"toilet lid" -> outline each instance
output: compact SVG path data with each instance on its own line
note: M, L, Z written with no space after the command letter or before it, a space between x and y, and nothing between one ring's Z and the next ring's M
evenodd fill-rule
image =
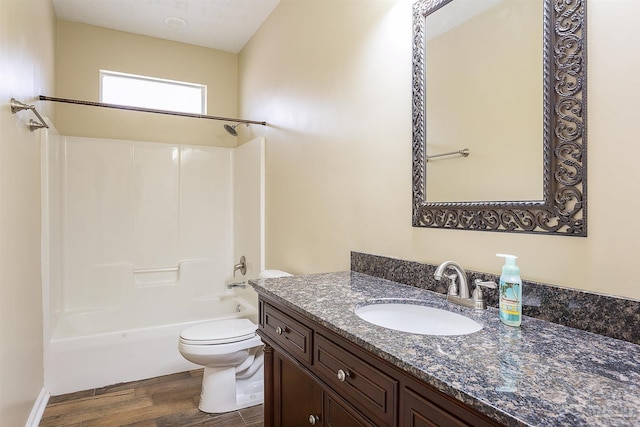
M205 345L206 344L222 344L240 341L254 337L257 325L247 319L227 319L208 322L189 327L182 331L180 338L184 343Z

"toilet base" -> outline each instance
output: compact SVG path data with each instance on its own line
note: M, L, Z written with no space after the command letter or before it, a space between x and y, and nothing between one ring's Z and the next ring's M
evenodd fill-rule
M264 403L264 370L262 365L256 372L247 378L236 378L236 371L235 367L223 368L205 367L203 375L202 386L199 407L200 411L207 413L221 413L233 411Z

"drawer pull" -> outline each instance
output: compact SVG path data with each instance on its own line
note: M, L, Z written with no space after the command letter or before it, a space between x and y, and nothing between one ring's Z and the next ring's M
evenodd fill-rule
M344 382L350 375L349 371L347 370L346 372L341 369L337 371L337 377L340 382Z
M320 419L317 415L310 415L309 418L309 424L312 425L316 425L317 421L318 423Z
M287 330L286 327L283 328L279 326L275 329L276 334L281 335L282 335L287 332L285 331Z

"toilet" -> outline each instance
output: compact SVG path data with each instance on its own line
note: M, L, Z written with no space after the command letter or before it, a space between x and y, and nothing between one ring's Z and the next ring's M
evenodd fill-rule
M199 407L201 411L208 413L223 413L261 404L264 400L264 358L262 341L256 333L257 325L247 319L223 319L203 323L184 329L180 335L178 348L183 357L193 363L204 366L204 370ZM290 274L279 270L267 270L259 274L261 278L290 276Z

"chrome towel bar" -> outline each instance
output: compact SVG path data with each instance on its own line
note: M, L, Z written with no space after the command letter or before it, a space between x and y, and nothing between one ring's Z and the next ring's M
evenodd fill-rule
M439 157L455 155L460 155L464 157L468 157L470 153L469 149L465 148L460 150L452 152L445 153L433 155L428 156L430 155L425 156L426 162L430 159Z

